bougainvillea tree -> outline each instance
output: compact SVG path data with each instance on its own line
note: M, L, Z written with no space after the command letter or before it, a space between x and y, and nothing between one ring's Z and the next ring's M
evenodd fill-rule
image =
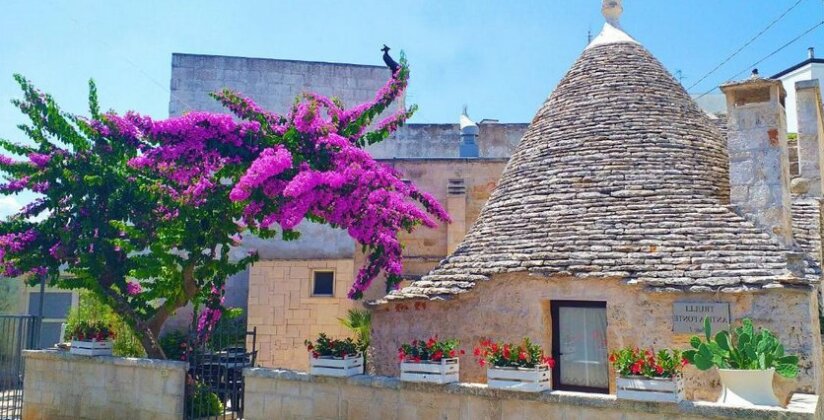
M130 112L123 115L99 113L94 85L91 86L89 119L61 112L50 96L40 93L18 75L25 99L13 102L32 120L30 125L21 127L34 143L34 147L0 140L0 147L21 158L0 157L0 168L8 177L0 192L10 195L26 189L37 193L39 198L0 224L0 256L5 276L22 276L33 283L45 279L58 287L90 289L116 309L135 329L150 357L164 357L156 338L164 322L176 310L192 301L203 306L197 328L206 331L219 320L225 280L258 258L254 253L233 260L230 250L248 232L267 238L279 235L286 240L297 237L296 226L305 219L345 229L363 245L368 257L348 295L356 300L382 270L386 273L388 289L398 284L402 260L398 233L422 225L434 227L437 219L448 222L448 216L431 196L402 181L400 174L371 158L361 147L385 139L414 112L403 108L380 121L374 121L405 90L409 70L404 64L372 101L347 109L339 101L312 94L302 95L287 115L277 115L230 91L214 94L240 121L228 115L197 113L159 121Z

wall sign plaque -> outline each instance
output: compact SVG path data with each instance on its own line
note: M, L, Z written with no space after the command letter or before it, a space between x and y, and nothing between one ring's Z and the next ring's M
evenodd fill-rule
M673 302L673 332L678 333L703 333L703 327L705 316L710 318L713 333L730 328L730 310L729 303L723 302Z

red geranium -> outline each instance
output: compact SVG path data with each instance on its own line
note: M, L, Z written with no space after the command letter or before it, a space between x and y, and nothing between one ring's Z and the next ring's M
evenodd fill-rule
M636 347L626 347L611 352L609 359L610 363L614 366L618 374L622 376L629 376L634 375L652 378L668 378L678 375L685 364L681 352L677 350L664 349L657 352L651 349L641 351Z
M542 365L546 365L551 368L554 367L554 360L549 356L545 355L541 346L531 342L527 337L520 344L507 343L497 343L487 339L481 340L479 347L475 348L474 354L480 366L484 367L488 363L496 367L519 367L532 368Z
M434 336L425 341L423 340L414 340L408 344L403 344L398 350L398 357L401 362L420 362L424 361L439 362L443 360L445 355L451 358L455 357L458 344L458 340L439 340L437 336Z

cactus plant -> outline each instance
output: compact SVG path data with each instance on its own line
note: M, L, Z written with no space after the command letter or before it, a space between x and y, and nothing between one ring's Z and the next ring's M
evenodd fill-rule
M794 355L785 355L783 346L771 331L761 328L755 329L750 319L744 319L741 326L727 331L719 331L713 338L709 318L705 318L704 325L705 342L699 336L693 336L690 341L692 349L684 351L683 355L687 361L701 370L710 370L713 366L723 369L760 370L775 368L776 373L783 377L790 378L796 377L798 373L798 357Z

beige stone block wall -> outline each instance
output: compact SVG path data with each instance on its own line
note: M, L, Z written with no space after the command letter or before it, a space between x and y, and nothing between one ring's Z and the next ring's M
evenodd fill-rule
M46 351L25 351L25 362L23 420L79 419L106 420L120 418L160 420L180 420L184 412L186 363L181 362L145 359L77 356L66 352Z
M304 373L266 369L247 369L245 373L245 418L250 420L263 419L313 419L390 420L394 419L491 420L532 419L586 419L615 420L635 419L648 420L658 419L747 418L815 419L821 415L817 396L806 396L796 399L789 409L723 407L713 403L686 403L682 404L641 402L618 400L613 396L559 391L536 393L511 392L491 390L484 385L466 383L442 385L403 383L396 378L369 376L358 376L350 378L313 377Z
M257 345L258 351L257 366L275 367L308 370L308 357L303 340L314 339L321 331L334 338L344 338L350 336L349 331L341 325L338 319L344 317L350 308L362 308L361 303L351 301L345 297L353 281L355 266L351 259L335 260L295 260L261 261L250 268L248 311L248 327L257 327ZM315 270L330 270L335 272L334 297L311 297L313 276ZM251 336L247 345L251 347Z
M748 317L756 324L770 329L779 336L787 351L801 355L801 372L796 380L787 380L776 376L775 385L779 398L787 398L792 391L817 394L821 390L822 349L817 314L818 306L813 290L789 289L773 289L757 293L715 294L650 292L617 279L542 278L519 273L497 275L490 281L480 283L471 291L451 301L418 303L410 301L379 306L373 312L372 363L378 375L398 376L396 353L400 343L423 338L436 334L443 338L458 338L468 355L461 364L460 378L465 382L485 382L485 370L477 365L470 356L474 347L484 337L515 342L527 336L541 344L549 351L552 338L550 300L590 300L607 302L607 345L610 350L621 346L688 348L689 335L672 333L672 303L676 301L729 301L733 321ZM720 379L715 371L702 372L689 365L685 372L686 395L688 399L716 401L720 392ZM614 378L610 378L613 389L614 394Z
M410 234L403 233L399 236L404 247L404 274L412 276L424 275L436 266L438 262L448 255L450 248L459 244L469 227L473 225L479 214L495 187L506 164L507 159L446 159L442 160L422 159L398 159L382 161L402 173L404 178L411 180L420 190L430 193L447 209L454 221L451 225L441 224L435 229L420 227ZM465 194L453 197L448 194L449 179L456 180L464 180ZM383 280L376 281L376 287L372 288L368 297L379 298L384 297ZM363 254L357 251L354 266L359 267L364 260ZM462 199L463 203L455 202Z

